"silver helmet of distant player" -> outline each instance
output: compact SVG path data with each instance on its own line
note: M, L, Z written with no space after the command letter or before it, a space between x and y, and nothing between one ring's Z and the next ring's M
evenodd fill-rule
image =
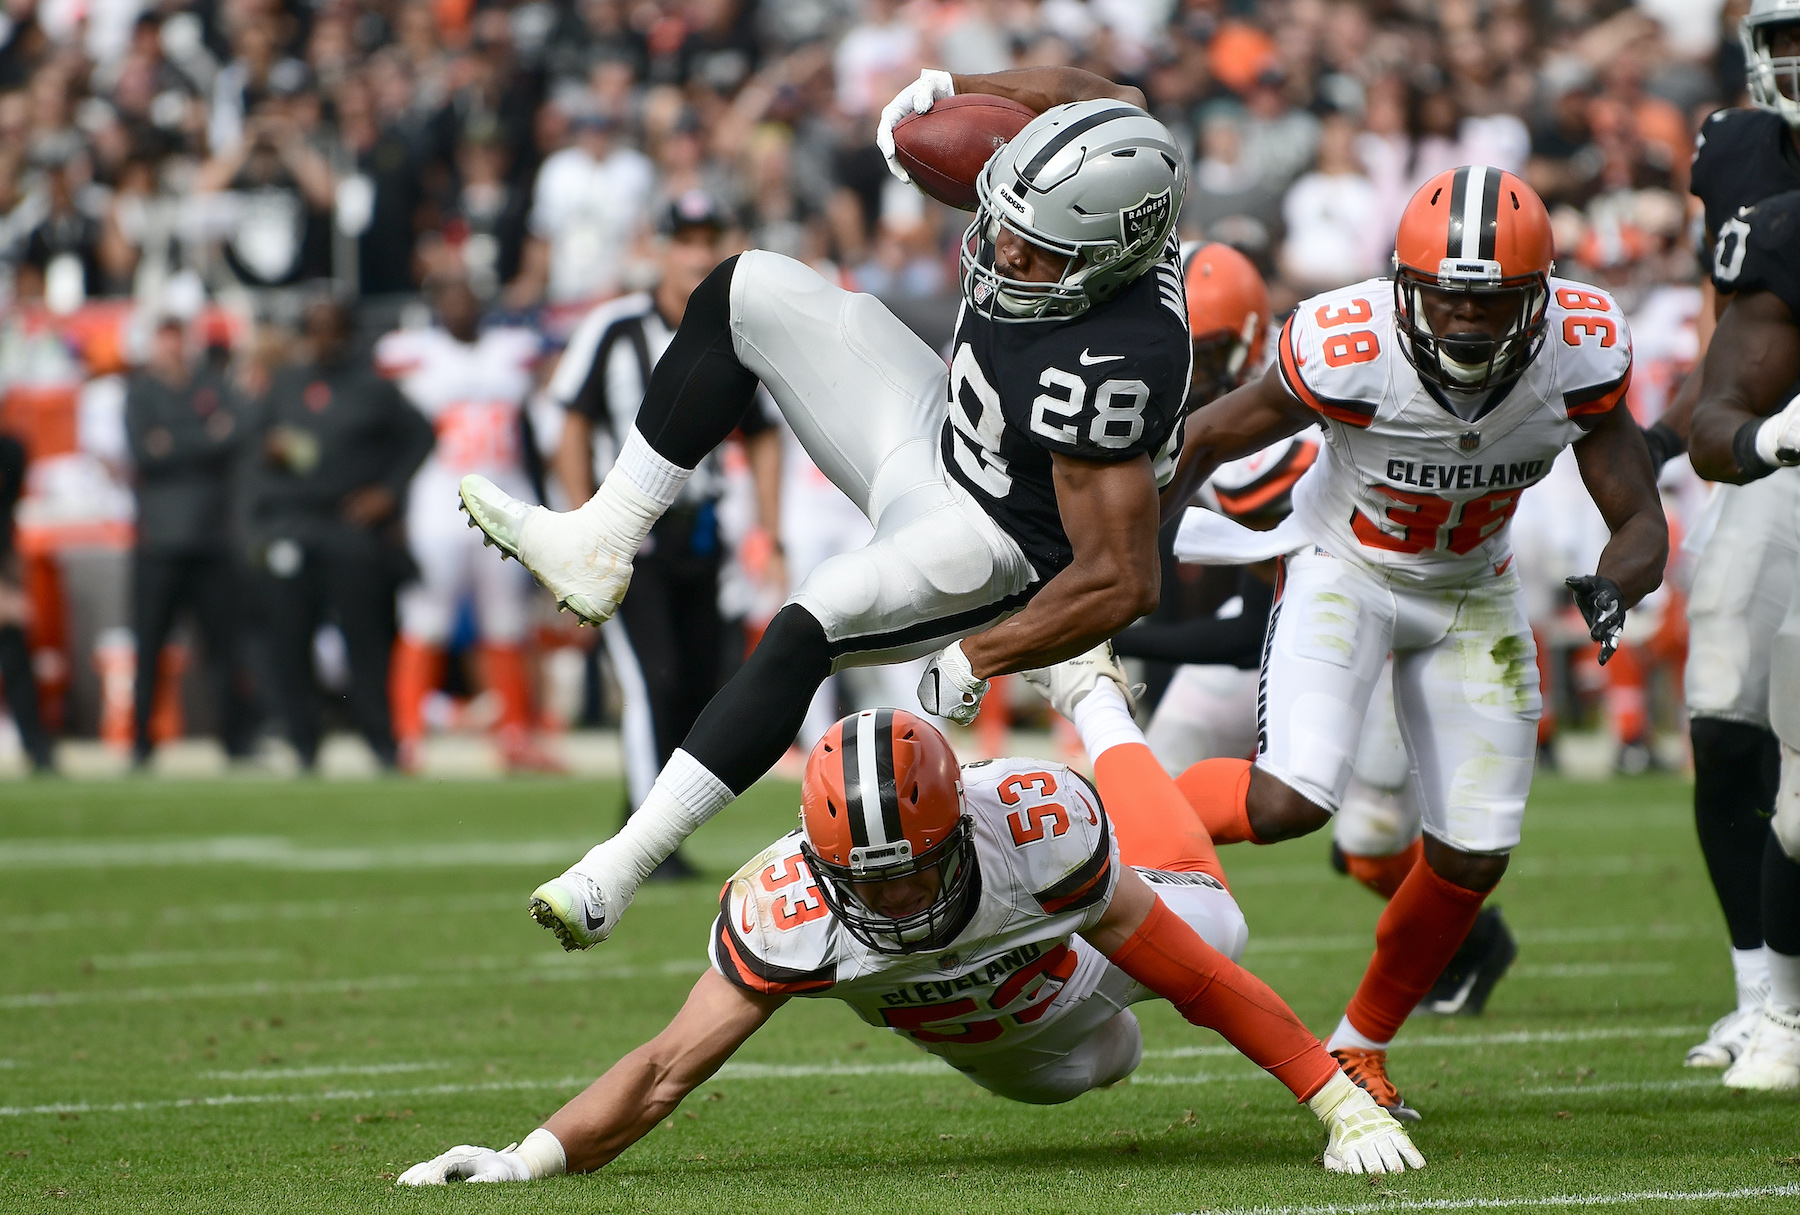
M976 180L977 215L965 234L961 257L961 289L969 307L998 321L1065 320L1113 297L1165 255L1185 196L1187 173L1181 150L1166 128L1139 108L1116 100L1092 100L1057 106L1036 117L990 159ZM1056 282L1028 282L1006 276L996 268L996 242L1003 227L1041 248L1067 258L1067 267Z
M1754 0L1739 27L1745 57L1748 90L1754 105L1779 114L1791 127L1800 127L1800 0ZM1777 46L1777 32L1784 28L1789 37L1778 39L1786 45Z

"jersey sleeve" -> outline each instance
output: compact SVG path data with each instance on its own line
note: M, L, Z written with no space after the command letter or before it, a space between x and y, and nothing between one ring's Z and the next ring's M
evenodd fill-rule
M1584 431L1591 428L1599 418L1622 403L1629 389L1633 362L1630 328L1622 309L1608 292L1590 285L1554 279L1547 314L1546 344L1555 344L1560 361L1557 382L1566 416Z
M1028 436L1037 446L1086 460L1119 462L1161 450L1180 422L1185 408L1189 368L1186 332L1172 325L1158 326L1156 336L1130 332L1118 325L1076 325L1038 372L1036 383L1018 387L1032 394L1025 410Z
M1800 190L1776 196L1757 205L1747 216L1749 228L1740 270L1735 285L1737 292L1770 291L1785 303L1796 318L1800 318Z
M1012 760L969 787L968 796L996 819L1002 847L1011 851L1011 867L1022 889L1044 915L1087 913L1087 920L1097 919L1109 902L1116 886L1118 870L1117 847L1098 795L1078 774L1060 764Z
M1325 418L1361 429L1371 425L1377 414L1387 378L1386 359L1394 354L1386 345L1396 340L1392 326L1385 323L1392 307L1391 290L1386 283L1375 280L1303 301L1283 326L1278 343L1278 364L1283 382L1292 395Z
M373 354L373 362L376 370L383 378L396 381L402 379L420 367L425 359L424 345L428 339L426 330L396 330L385 335L377 341Z
M1713 112L1701 125L1696 133L1695 148L1690 168L1689 187L1691 193L1709 207L1713 206L1719 192L1723 164L1729 153L1729 145L1733 143L1732 115L1736 112L1730 109L1720 109Z
M720 910L709 941L709 957L715 969L736 986L756 993L791 996L819 995L835 984L836 964L832 918L798 849L798 833L793 833L766 850L737 872L721 891Z

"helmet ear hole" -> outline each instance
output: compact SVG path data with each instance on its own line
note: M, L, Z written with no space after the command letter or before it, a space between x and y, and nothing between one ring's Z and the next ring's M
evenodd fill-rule
M838 817L838 810L834 803L827 799L826 804L831 817L835 818Z
M912 786L907 796L909 801L916 805L919 798L919 785L915 782Z
M1513 208L1516 211L1521 209L1521 205L1516 192L1508 192L1512 202Z

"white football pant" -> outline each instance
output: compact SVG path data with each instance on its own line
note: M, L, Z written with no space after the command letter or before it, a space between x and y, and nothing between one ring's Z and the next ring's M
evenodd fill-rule
M509 645L521 643L527 631L532 580L519 564L497 560L493 552L484 549L482 532L468 526L466 516L457 508L458 479L447 471L427 465L414 479L409 491L406 519L409 550L419 570L419 579L401 588L398 597L400 631L407 639L438 647L448 641L463 596L473 595L479 632L483 641ZM515 478L499 482L507 492L529 497L530 490Z

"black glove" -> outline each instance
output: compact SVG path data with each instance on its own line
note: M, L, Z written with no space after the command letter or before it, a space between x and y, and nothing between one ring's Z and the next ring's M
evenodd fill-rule
M1589 627L1591 639L1601 644L1599 663L1603 666L1616 650L1622 638L1625 611L1620 588L1610 579L1597 575L1568 577L1565 584L1572 590L1577 605Z

